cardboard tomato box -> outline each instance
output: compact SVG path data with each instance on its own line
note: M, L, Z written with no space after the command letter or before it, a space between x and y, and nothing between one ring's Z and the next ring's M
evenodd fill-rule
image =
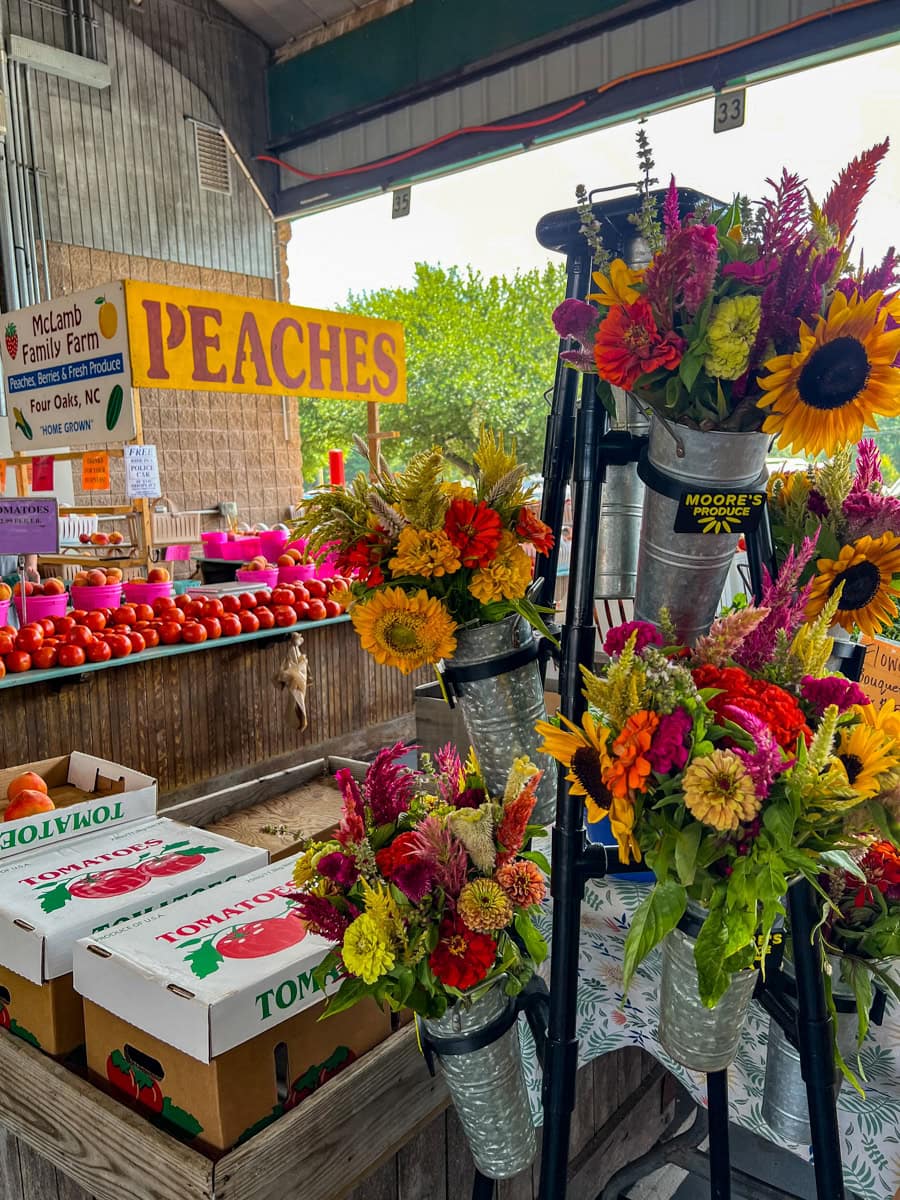
M227 1150L279 1116L389 1034L389 1017L370 1001L320 1022L324 999L312 973L329 949L329 943L306 930L289 901L295 856L123 926L80 942L75 948L74 985L84 998L88 1067L93 1077L106 1082L147 1109L175 1123L207 1150Z
M73 947L79 938L100 932L248 872L267 862L265 852L163 818L132 822L102 834L86 835L65 844L0 861L0 1024L53 1055L65 1055L84 1041L82 1002L71 986Z
M104 759L78 752L68 755L2 769L0 776L0 859L93 832L154 815L157 808L157 782L151 777ZM56 807L54 811L8 821L2 819L7 806L7 789L13 780L26 772L32 772L43 778Z

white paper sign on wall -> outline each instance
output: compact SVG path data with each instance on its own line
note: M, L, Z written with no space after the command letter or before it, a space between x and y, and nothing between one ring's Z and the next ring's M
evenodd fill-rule
M162 495L159 472L157 450L156 445L126 445L124 449L125 481L125 492L128 499L143 498L154 499Z

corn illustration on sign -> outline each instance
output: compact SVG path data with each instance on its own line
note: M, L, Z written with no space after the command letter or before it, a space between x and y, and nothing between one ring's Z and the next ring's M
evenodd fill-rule
M131 396L132 377L123 284L113 282L1 316L4 336L0 348L12 449L18 451L126 442L135 438L134 411Z

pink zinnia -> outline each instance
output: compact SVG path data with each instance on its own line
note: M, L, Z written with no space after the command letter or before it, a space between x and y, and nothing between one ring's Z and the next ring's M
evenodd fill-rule
M661 634L654 624L643 621L629 621L614 627L609 630L604 641L604 652L611 657L620 655L632 633L637 633L635 649L638 654L648 645L663 646L663 639Z
M340 851L334 851L321 857L316 864L316 868L319 874L329 879L340 887L349 888L355 883L359 876L359 871L354 858Z

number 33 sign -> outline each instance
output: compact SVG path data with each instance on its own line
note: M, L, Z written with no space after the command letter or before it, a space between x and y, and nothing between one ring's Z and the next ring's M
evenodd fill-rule
M741 90L718 95L715 100L714 132L718 133L741 127L744 123L745 117L746 88Z

